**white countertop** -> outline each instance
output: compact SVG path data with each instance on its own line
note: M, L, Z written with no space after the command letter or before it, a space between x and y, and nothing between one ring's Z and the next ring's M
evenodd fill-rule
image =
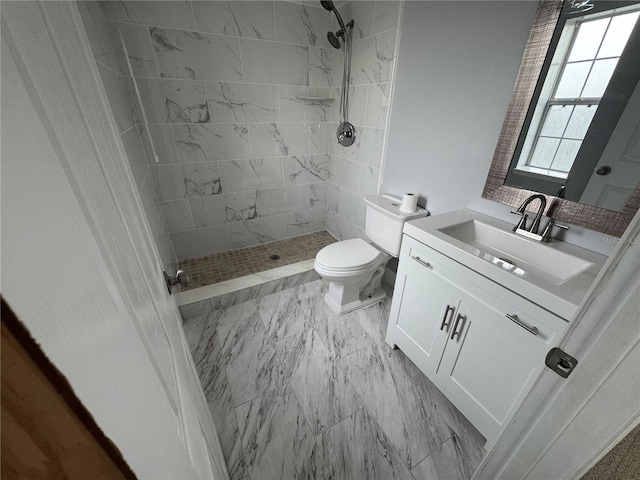
M587 269L564 282L559 284L547 281L532 275L522 274L516 275L488 261L481 251L440 231L441 229L472 220L476 220L507 232L512 232L513 225L473 211L465 209L405 222L403 232L407 235L516 293L567 320L572 320L582 300L606 261L607 257L563 242L553 241L543 246L575 256L592 264ZM534 243L538 242L526 239Z

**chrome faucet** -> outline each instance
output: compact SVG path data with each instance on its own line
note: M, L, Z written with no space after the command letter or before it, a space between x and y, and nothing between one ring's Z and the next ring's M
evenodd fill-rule
M545 196L541 194L534 194L529 197L519 206L517 210L510 212L516 214L521 215L521 218L513 229L514 233L539 241L546 243L551 242L551 231L554 226L565 229L569 228L568 226L556 224L553 218L550 218L544 229L542 235L538 234L541 218L546 207L547 202ZM530 203L536 199L541 202L536 215L530 227L526 225L528 216L526 213L526 208ZM554 207L551 205L550 210Z

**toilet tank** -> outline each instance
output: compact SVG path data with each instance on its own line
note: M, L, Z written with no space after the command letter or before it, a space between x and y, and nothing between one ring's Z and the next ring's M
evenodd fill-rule
M403 226L406 221L421 217L427 216L428 212L424 209L418 208L415 212L407 213L400 211L401 199L385 194L365 197L366 207L366 220L365 233L374 244L394 257L398 257L401 243Z

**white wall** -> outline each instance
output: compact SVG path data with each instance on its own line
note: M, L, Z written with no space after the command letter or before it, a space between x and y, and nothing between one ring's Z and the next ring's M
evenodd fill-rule
M537 1L521 1L406 2L402 21L396 78L381 191L398 195L404 192L417 192L432 215L464 208L469 208L511 222L510 207L482 199L481 195L537 6ZM564 240L604 254L610 254L616 239L573 225Z
M535 13L536 1L504 2L413 2L406 2L402 26L395 91L393 101L387 151L383 174L382 191L397 194L411 191L419 193L431 213L436 214L466 207L472 200L480 197Z

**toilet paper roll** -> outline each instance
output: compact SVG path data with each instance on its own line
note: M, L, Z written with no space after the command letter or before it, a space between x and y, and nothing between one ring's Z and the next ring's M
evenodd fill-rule
M405 213L412 213L416 211L418 198L417 194L412 193L408 193L403 195L402 201L399 210Z

